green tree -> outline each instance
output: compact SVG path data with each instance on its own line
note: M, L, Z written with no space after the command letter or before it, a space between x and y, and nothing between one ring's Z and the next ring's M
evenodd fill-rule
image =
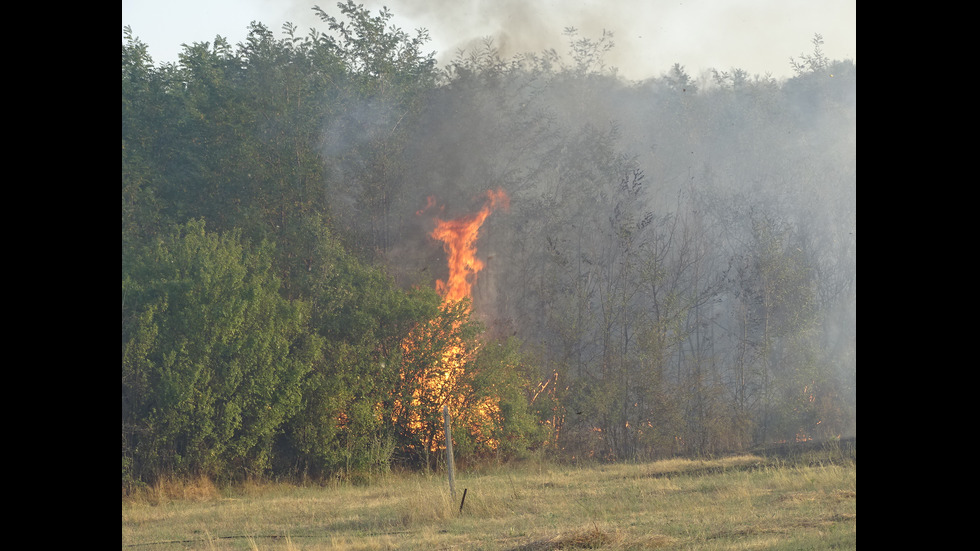
M435 83L436 74L434 53L423 53L422 48L429 38L427 32L419 29L414 37L390 24L393 14L385 7L375 16L352 0L337 4L342 18L333 17L317 6L313 8L332 33L323 37L338 53L348 73L340 100L344 113L329 123L324 134L324 152L332 164L329 182L332 191L354 206L342 212L343 224L351 229L347 245L369 255L384 255L392 247L398 222L397 217L406 201L415 204L419 197L406 197L403 182L406 161L402 153L413 137L410 127L422 108L425 94Z
M318 146L322 130L338 112L338 94L346 78L346 70L338 53L315 34L305 40L295 36L295 28L287 24L283 26L286 37L277 41L269 29L260 23L252 23L246 42L238 48L239 65L231 76L240 94L237 99L242 105L244 131L235 143L243 156L235 161L239 171L235 182L242 189L235 209L240 213L234 222L253 239L265 238L274 242L279 256L278 264L287 297L304 296L308 290L292 280L295 276L310 272L311 260L306 252L316 247L310 242L317 234L316 225L331 225L333 206L324 190L325 168Z
M307 332L309 305L299 301L285 301L279 294L280 282L271 268L274 256L271 245L244 243L237 232L218 234L206 231L204 221L191 221L136 253L134 258L124 258L122 289L122 398L124 482L151 482L161 476L204 475L222 479L262 476L270 465L273 438L300 406L300 383L318 353L321 341Z
M323 354L303 380L302 411L291 422L277 444L280 465L285 471L308 476L382 471L387 469L403 434L393 426L398 399L406 390L402 371L403 343L416 328L427 325L438 312L439 298L432 289L401 290L384 270L363 263L346 250L325 224L307 228L311 237L305 241L313 247L297 252L310 263L294 277L294 283L305 290L311 310L310 329L325 340Z
M183 104L173 85L180 80L178 69L173 64L155 68L146 45L132 35L128 27L123 30L126 41L122 47L122 104L121 108L122 168L122 247L131 247L150 237L155 236L168 226L168 214L174 206L160 193L172 175L168 161L178 140L174 138L175 130L182 118Z
M742 387L747 394L744 398L752 412L755 443L764 443L795 438L805 423L797 401L807 388L814 389L816 362L814 351L817 336L816 289L813 280L813 268L808 261L796 227L787 220L767 210L750 207L744 220L746 224L745 247L733 264L733 277L736 309L739 314L736 334L740 335L742 353L739 357L739 370L743 379Z

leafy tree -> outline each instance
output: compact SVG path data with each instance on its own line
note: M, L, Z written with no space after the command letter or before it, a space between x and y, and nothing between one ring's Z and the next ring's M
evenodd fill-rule
M173 174L168 163L175 144L174 131L182 117L182 101L175 92L174 85L179 79L179 71L172 65L154 67L146 45L132 35L131 29L125 27L124 34L126 41L122 47L122 107L121 111L122 141L122 232L123 248L134 245L161 232L168 224L167 216L173 207L161 192Z
M754 441L764 443L776 439L793 439L799 431L798 424L791 412L796 406L791 404L805 386L811 386L807 372L812 370L812 348L816 330L815 299L812 267L808 265L796 232L791 224L772 213L751 208L745 219L750 240L743 254L734 263L735 291L741 314L739 332L747 353L741 357L743 376L752 381L744 389L749 392L755 430Z
M508 459L525 456L529 451L541 445L545 434L539 420L529 408L527 390L533 369L523 360L518 342L513 339L486 339L483 325L470 319L469 300L443 303L437 315L415 329L405 342L402 366L392 417L398 443L397 452L401 461L410 464L432 466L441 456L431 453L445 446L443 407L448 407L452 417L455 453L465 461L491 458Z
M437 313L439 299L433 290L401 290L384 270L363 263L346 250L325 225L310 228L312 249L302 252L310 267L302 270L295 282L306 291L311 309L310 328L325 340L322 355L303 381L303 401L301 413L292 420L278 444L280 465L289 472L314 476L342 473L374 472L387 469L403 435L393 426L397 399L404 392L402 371L403 343L418 327L426 325Z
M569 48L574 65L564 70L571 71L580 76L599 74L608 71L613 74L616 72L615 68L606 68L604 59L604 55L614 47L612 31L604 30L601 37L597 40L578 36L578 29L571 27L567 27L562 31L569 44ZM561 59L555 59L560 63Z
M392 247L397 222L396 215L406 200L414 202L418 197L404 195L402 179L406 161L401 154L412 138L411 127L423 104L424 95L435 83L436 74L433 53L423 53L422 48L428 40L427 32L419 29L414 37L389 24L393 14L385 7L375 16L352 0L337 4L344 19L335 18L317 6L313 8L333 34L323 37L337 51L349 74L339 100L344 112L327 127L324 139L324 151L333 165L329 184L338 197L342 197L355 207L338 214L346 215L342 223L352 229L347 245L369 255L383 255Z
M235 232L220 234L206 232L203 220L180 226L123 262L122 398L124 481L151 481L160 476L201 474L222 479L261 476L270 465L273 438L300 406L302 377L310 370L321 343L306 330L310 308L304 302L284 300L279 293L280 282L272 270L273 252L269 244L249 245Z
M543 444L546 433L541 417L529 406L529 391L531 380L536 374L536 368L528 363L521 351L521 343L514 337L502 339L487 339L480 346L472 360L465 367L460 386L463 391L454 422L454 450L459 457L470 460L493 457L503 460L523 458Z
M813 54L801 54L798 59L790 58L790 63L797 75L801 75L809 73L821 72L828 68L831 62L824 54L820 47L824 43L822 35L815 33L811 41L813 45Z

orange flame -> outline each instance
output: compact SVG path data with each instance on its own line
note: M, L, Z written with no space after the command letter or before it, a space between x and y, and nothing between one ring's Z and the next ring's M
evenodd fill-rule
M471 296L471 290L477 275L484 268L484 263L477 257L475 244L479 234L479 229L492 211L499 207L509 209L509 196L500 188L496 191L488 190L486 203L479 212L450 220L436 219L437 224L430 236L442 242L448 257L449 276L446 281L438 280L435 287L445 301L457 301Z
M478 212L450 220L436 219L436 227L429 236L442 242L446 253L449 275L446 281L436 280L436 289L443 298L443 305L471 297L471 291L477 275L484 267L484 263L476 255L476 244L481 226L490 214L497 208L509 209L509 196L501 189L487 191L485 204ZM444 350L438 377L426 376L427 384L422 392L429 397L428 403L446 403L454 415L459 412L463 399L457 384L466 362L474 356L476 350L465 350L460 341ZM473 421L491 422L498 417L500 411L496 400L484 399L478 404L470 404ZM478 441L483 441L493 450L499 444L491 437L479 434L480 430L475 427L469 427ZM434 427L438 438L434 438L431 443L433 453L439 447L443 437L441 427ZM421 418L408 419L408 425L411 430L418 431L423 429ZM416 213L421 214L436 206L434 197L428 197L426 206ZM422 403L422 396L417 394L413 399L413 407ZM409 352L412 346L409 340L405 345Z

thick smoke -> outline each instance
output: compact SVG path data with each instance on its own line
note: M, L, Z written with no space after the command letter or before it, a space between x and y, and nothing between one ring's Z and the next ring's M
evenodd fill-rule
M574 37L584 39L585 51L561 52L558 66L545 51L562 39L546 11L513 1L506 12L477 5L494 42L459 42L468 49L446 82L410 109L396 104L354 105L335 127L326 129L325 155L350 159L347 148L378 152L379 157L333 166L337 198L354 209L376 195L367 185L384 184L383 218L370 222L372 244L403 284L430 285L447 277L445 253L432 234L434 207L443 220L479 211L488 190L502 188L511 198L511 210L491 214L481 229L477 252L485 264L473 288L474 314L500 335L517 335L543 358L541 380L558 372L581 381L605 381L614 367L636 378L621 401L642 404L651 367L673 384L715 396L730 391L747 401L776 400L790 404L819 380L823 393L851 403L849 432L854 430L856 347L856 68L850 60L837 63L827 71L778 80L725 67L688 74L682 64L637 83L605 69L620 45L606 51L594 26L583 26ZM413 18L453 22L474 16L454 3L430 3L406 12ZM782 387L754 386L738 378L742 368L766 372L759 385L778 378ZM688 410L673 430L706 426ZM357 173L383 157L382 174ZM719 447L743 445L743 441L726 433ZM829 368L809 373L818 355ZM646 412L669 409L669 403L648 404ZM388 140L397 122L405 137ZM580 397L586 409L597 401L585 394ZM648 417L623 418L634 427ZM786 64L797 52L782 52ZM609 412L593 412L593 421Z
M787 59L808 49L808 39L817 32L826 39L826 54L833 59L855 59L856 7L853 0L844 0L807 4L765 0L752 1L728 0L721 2L651 2L644 0L551 0L530 2L518 0L487 1L483 0L440 0L421 2L410 0L368 0L360 3L375 12L387 5L395 16L397 25L406 30L428 29L440 65L448 65L460 50L474 51L489 37L505 59L529 52L537 53L552 49L562 51L567 45L562 33L567 28L575 28L584 37L599 37L606 31L613 34L616 46L607 57L608 66L618 68L620 75L632 80L654 78L668 71L675 62L683 65L695 74L714 68L724 70L738 67L759 75L769 73L778 78L793 76ZM283 19L297 23L301 29L321 26L302 1L294 0L289 9L281 8ZM328 12L335 12L334 2L319 4ZM815 21L832 21L818 27Z

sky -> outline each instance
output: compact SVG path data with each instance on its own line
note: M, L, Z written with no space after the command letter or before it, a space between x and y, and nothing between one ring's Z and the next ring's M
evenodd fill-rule
M812 52L814 34L823 35L822 52L831 59L856 61L856 0L355 0L375 14L385 5L393 14L392 24L413 35L417 28L427 28L431 39L425 50L435 52L440 65L446 65L460 48L471 48L490 36L505 59L515 54L554 48L560 53L567 53L567 40L561 32L567 27L576 27L579 37L598 40L604 29L613 33L614 48L606 55L606 65L616 67L621 76L633 80L662 76L677 62L692 76L713 68L723 72L737 67L753 75L770 75L779 79L794 76L789 60ZM299 36L306 36L312 26L325 33L329 29L310 9L316 4L331 14L340 16L336 0L122 0L122 26L130 25L134 35L147 45L154 63L176 62L183 43L212 42L218 34L234 45L245 40L251 21L262 22L279 38L283 22L297 24Z

